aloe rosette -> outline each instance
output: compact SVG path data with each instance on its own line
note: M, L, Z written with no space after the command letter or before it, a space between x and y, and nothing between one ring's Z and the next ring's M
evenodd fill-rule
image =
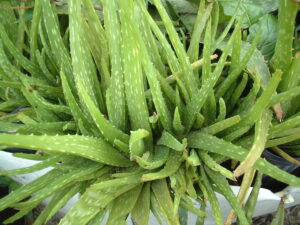
M101 10L95 8L92 0L69 0L65 6L68 14L59 14L59 7L48 0L35 0L32 21L15 24L19 33L28 36L21 45L16 45L14 34L8 31L6 22L0 22L0 127L0 148L15 147L40 151L44 154L30 157L41 161L34 166L10 171L1 171L0 175L30 173L49 167L54 168L41 177L0 199L0 211L10 207L20 211L4 223L10 223L25 215L50 196L50 201L35 221L34 225L45 223L76 194L80 192L80 198L60 222L60 224L100 224L107 213L108 217L106 224L125 224L129 214L136 225L148 224L150 210L159 222L163 220L172 225L181 224L180 212L191 212L198 216L197 224L201 224L206 216L205 209L208 200L211 205L216 224L223 224L222 213L214 191L220 192L230 203L234 212L228 221L236 214L240 224L250 224L263 173L289 185L300 187L300 178L281 170L261 157L263 149L281 146L299 140L300 115L293 112L282 123L278 123L276 115L281 102L290 101L299 94L299 82L294 75L299 57L295 57L287 76L284 68L274 66L274 73L266 80L259 71L249 69L249 60L257 60L261 56L256 46L261 37L259 32L245 54L241 31L242 17L237 20L238 8L222 33L216 38L218 2L207 4L201 0L188 49L184 46L170 17L161 0L154 0L152 5L161 19L164 28L160 27L148 10L149 4L142 0L103 0L96 3L101 6ZM230 187L228 180L234 180L245 172L242 187L243 192L236 197ZM243 162L233 172L220 164L228 160ZM242 201L254 179L254 188L244 208ZM19 105L27 106L14 114L7 113ZM1 9L0 13L6 13L12 19L16 16L6 9ZM283 89L277 93L280 84L285 88L285 79L291 89ZM273 61L276 66L281 59L275 54ZM214 54L218 48L223 50L219 57ZM195 200L201 204L201 209L195 207ZM234 31L228 34L235 21ZM17 157L29 157L23 154L16 154ZM199 44L203 41L204 48Z

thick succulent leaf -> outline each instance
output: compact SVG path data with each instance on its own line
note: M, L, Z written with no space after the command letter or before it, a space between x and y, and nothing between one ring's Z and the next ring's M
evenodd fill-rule
M144 184L134 207L132 210L131 215L131 217L134 223L140 225L148 225L149 220L150 208L150 182Z
M117 128L108 121L100 111L95 104L83 85L83 84L80 80L78 83L79 91L81 94L87 108L92 117L95 122L96 126L98 127L104 138L112 144L113 144L116 139L120 140L125 143L129 143L129 136Z
M154 156L150 159L144 159L147 158L135 156L134 158L139 165L141 167L149 170L157 168L161 166L167 161L169 154L169 149L165 147L161 146L156 146Z
M235 29L227 44L219 61L215 69L210 77L203 82L201 89L197 91L197 92L194 96L189 104L187 105L185 119L186 127L186 131L190 130L194 122L196 113L200 111L204 104L210 92L210 91L215 85L220 76L225 64L226 59L228 55L235 36L238 31Z
M61 160L59 156L52 156L39 163L28 167L12 170L4 171L0 171L0 176L4 175L8 175L23 174L35 172L43 169L54 165Z
M148 181L160 179L170 176L176 172L179 168L181 164L182 154L181 152L175 152L171 154L170 153L164 168L161 170L157 172L144 174L142 177L143 182L144 181Z
M215 221L216 225L222 225L223 223L222 213L220 205L216 196L216 194L209 179L208 178L203 167L200 168L201 172L201 179L206 190L209 202L210 202L212 209L213 216Z
M131 211L135 205L143 186L144 185L140 184L138 185L132 189L126 192L117 198L113 201L108 220L106 224L109 225L114 225L116 224L125 225L127 216Z
M109 203L122 194L130 190L136 186L136 184L132 184L134 185L113 186L105 190L101 189L96 189L92 186L85 191L85 192L67 214L60 222L59 224L62 225L78 224L85 225L101 211L105 210L105 208Z
M65 205L75 194L80 192L83 188L84 187L84 183L80 183L76 184L71 187L68 186L60 191L56 192L53 196L50 201L45 208L39 215L35 220L33 225L41 225L45 223L53 217L57 211Z
M61 170L54 169L49 172L43 176L42 176L35 180L12 192L8 195L0 199L0 211L1 211L14 204L24 199L47 185L47 182L54 180L63 174Z
M245 160L235 169L234 174L235 177L238 177L247 171L252 168L252 167L256 161L261 155L265 147L266 142L267 140L268 130L271 122L272 116L270 111L266 111L262 113L261 117L257 123L256 122L255 131L255 138L252 146Z
M111 65L111 78L109 90L110 105L108 111L109 117L113 124L121 130L125 130L126 116L125 98L124 83L124 76L122 68L123 68L121 58L121 37L120 26L117 13L116 14L117 5L115 0L103 0L104 8L104 15L105 31L107 35L109 42L109 46Z
M226 156L239 161L243 161L247 156L248 152L245 148L238 146L211 135L200 132L192 132L188 137L188 143L189 147L207 150L207 151L212 152ZM253 167L258 170L265 174L274 178L275 179L291 185L299 187L300 185L300 178L299 178L284 171L273 165L264 159L260 158L256 162Z
M157 143L158 145L162 145L167 147L173 150L178 151L184 151L186 147L186 140L184 141L183 139L183 143L181 143L172 135L166 131L163 131L162 135L158 141Z
M170 194L169 189L167 185L166 179L161 179L159 180L153 181L151 184L151 189L152 189L159 204L167 218L168 223L170 224L179 225L179 221L178 214L177 216L174 212L174 204Z
M48 182L47 186L37 192L32 198L27 201L21 202L17 204L14 205L14 207L21 208L26 208L31 206L32 205L39 204L40 202L54 193L58 190L65 187L70 184L73 181L89 175L96 172L96 171L102 167L103 167L103 165L98 163L83 162L81 163L77 163L78 167L58 177L54 180Z
M95 138L73 135L49 136L38 136L18 135L0 134L0 144L12 147L18 147L49 152L55 152L76 155L106 164L110 165L119 166L127 166L131 165L130 161L123 156L115 149L111 145L99 138Z
M149 135L149 132L143 129L139 129L135 131L131 131L131 133L129 143L130 156L132 160L135 156L141 157L140 156L145 152L145 148L143 139Z
M213 171L206 167L205 170L210 179L215 183L217 187L221 192L230 204L231 206L235 211L240 221L243 225L245 225L249 224L244 211L243 210L241 206L238 202L232 190L225 177L218 173Z

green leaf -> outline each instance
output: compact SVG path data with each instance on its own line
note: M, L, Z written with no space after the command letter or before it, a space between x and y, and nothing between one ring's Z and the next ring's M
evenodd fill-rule
M276 42L277 32L277 23L276 19L273 15L269 14L263 16L258 22L250 26L249 30L249 34L246 40L252 42L257 33L261 30L263 31L261 40L260 41L257 46L257 47L265 58L267 60L271 59L271 58L274 53L275 46Z
M261 17L270 12L276 10L278 6L277 1L269 0L265 1L253 0L241 0L240 6L238 14L238 17L240 17L244 14L246 15L244 21L242 25L243 28L247 28L258 21ZM224 13L229 16L232 16L237 5L239 1L233 0L219 0L219 1L222 6L224 10Z
M207 167L205 167L205 170L210 179L215 183L218 188L230 204L236 213L240 221L243 225L245 225L249 224L244 211L243 210L240 204L238 203L237 199L229 185L228 182L225 177L224 177L220 174L211 170Z
M175 215L174 212L174 204L171 197L168 186L167 185L166 179L162 179L154 181L151 183L151 187L160 206L164 212L167 218L168 223L174 225L179 225L178 215Z
M50 180L54 180L58 177L62 175L62 173L60 170L54 169L44 175L29 183L25 185L21 188L19 188L13 192L0 199L0 211L1 211L14 204L22 200L46 186L48 181Z
M108 143L99 138L95 138L82 136L72 135L50 136L38 136L18 135L0 134L0 143L12 147L17 147L30 149L43 151L48 152L55 152L76 155L91 159L91 160L101 162L105 164L117 166L131 166L131 162L122 155Z
M166 131L163 131L162 135L158 141L157 143L158 145L162 145L167 147L173 150L178 151L184 151L186 147L186 140L183 139L182 142L184 143L181 143L172 135Z
M148 182L143 185L143 188L139 195L139 196L133 209L132 208L131 216L134 223L140 225L148 225L149 220L150 208L150 182Z
M188 147L202 149L229 157L236 160L243 161L246 157L249 151L244 148L218 138L208 134L200 132L192 132L188 137ZM300 185L300 178L299 178L284 171L273 165L264 159L258 159L254 165L254 168L269 176L273 177L275 179L283 182L287 184L299 187Z
M182 154L181 152L175 152L171 154L170 153L168 159L164 168L161 170L157 172L151 173L147 173L142 176L142 180L144 181L148 181L160 179L170 176L176 172L179 168L181 164Z
M167 161L169 154L169 148L167 148L163 146L157 146L155 147L154 156L150 159L148 159L147 154L148 156L147 151L144 155L146 156L141 157L135 156L134 158L139 165L141 167L149 170L157 168L161 166Z
M121 225L125 225L126 221L126 219L128 215L134 207L142 189L143 186L144 185L140 184L135 187L127 192L126 192L117 198L113 201L108 220L106 224L109 225L114 225L116 224Z
M139 129L135 131L131 131L131 133L129 143L130 156L132 160L135 156L140 156L145 152L145 148L143 139L149 135L149 132L143 129Z
M28 167L12 170L4 171L0 171L0 176L4 175L8 175L23 174L35 172L43 169L54 165L61 160L59 156L52 156L54 157L50 157L39 163Z
M41 225L45 223L51 219L59 209L63 207L75 194L80 192L83 189L84 185L83 183L79 183L77 184L76 184L71 187L67 187L55 193L45 208L39 215L35 220L33 225Z
M113 125L107 120L97 107L83 85L83 84L80 79L78 82L79 93L80 92L86 106L93 119L94 120L96 125L100 131L104 138L112 144L114 144L115 140L117 139L125 143L129 143L129 137L128 135L124 133Z

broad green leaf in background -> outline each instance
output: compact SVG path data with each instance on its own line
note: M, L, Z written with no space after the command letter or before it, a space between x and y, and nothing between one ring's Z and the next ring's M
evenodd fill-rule
M270 14L268 14L260 18L259 22L252 25L249 29L249 34L247 40L247 41L252 42L255 36L260 29L263 31L261 40L258 44L257 48L259 49L266 60L269 60L272 56L273 55L276 41L277 33L277 22L276 17Z
M277 9L278 5L277 1L275 0L267 0L263 1L259 0L241 0L240 10L238 14L238 18L241 16L245 13L245 18L242 25L243 28L247 28L257 22L260 18L268 13L273 11ZM226 15L231 16L234 14L234 10L239 2L236 0L219 0L220 3L223 8L225 16Z

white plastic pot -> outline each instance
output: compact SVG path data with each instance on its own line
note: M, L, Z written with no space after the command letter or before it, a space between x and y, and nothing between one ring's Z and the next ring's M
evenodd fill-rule
M288 195L288 197L285 206L285 208L300 204L300 188L291 187L287 187L282 191L278 193L273 193L269 190L261 188L259 194L257 203L254 214L254 217L267 214L272 213L276 210L280 201L280 197L284 195ZM37 161L29 160L13 157L11 153L4 152L0 151L0 171L16 169L30 166L39 162ZM25 184L30 182L52 169L50 168L41 171L27 174L19 175L11 175L10 177L21 184ZM221 206L222 211L224 219L224 221L231 210L230 206L226 199L221 195L217 193L217 197ZM65 207L60 210L60 214L61 216L67 212L70 208L77 200L79 196L74 196L68 203ZM208 225L213 225L215 224L210 206L208 204L207 211L207 218L205 224ZM195 224L196 216L190 213L188 217L189 221L188 224ZM149 225L154 225L158 224L154 216L150 214L150 220ZM239 190L239 186L230 186L236 195ZM127 224L132 224L129 218ZM101 224L105 225L105 221Z

